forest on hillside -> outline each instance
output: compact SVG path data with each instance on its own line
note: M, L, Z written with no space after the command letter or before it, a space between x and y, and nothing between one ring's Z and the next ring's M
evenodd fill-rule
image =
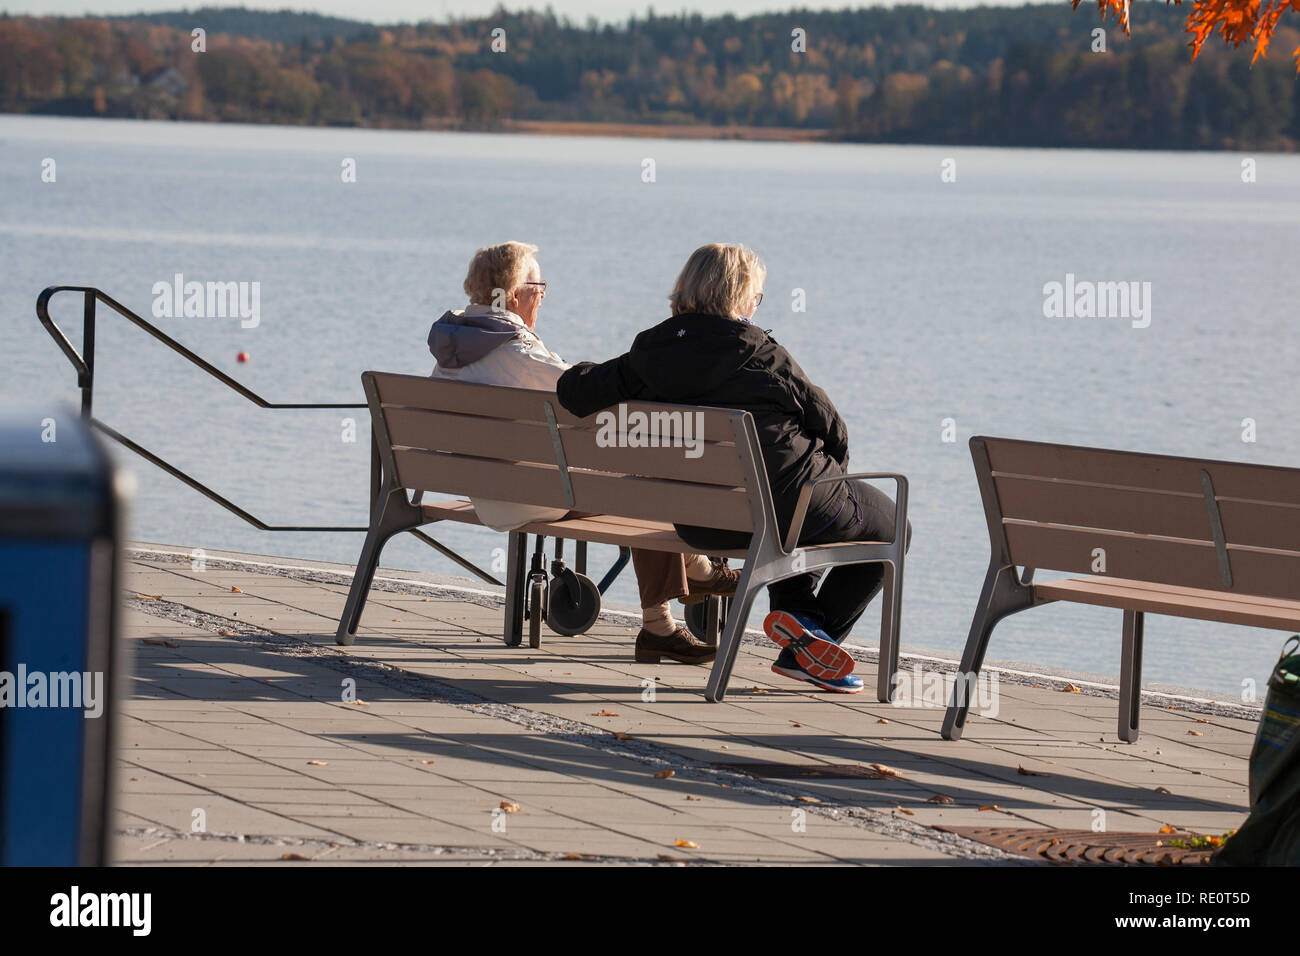
M1028 146L1294 150L1300 142L1300 102L1291 50L1300 44L1295 30L1283 28L1271 54L1251 67L1249 50L1210 46L1193 62L1184 32L1185 10L1148 0L1133 3L1131 38L1086 7L1074 12L1065 0L1058 4L942 10L913 6L747 16L645 15L617 25L577 24L547 12L504 12L483 18L378 27L344 20L239 10L210 10L117 19L0 17L0 112L327 125L491 129L511 120L730 125L818 129L849 140ZM1097 51L1096 28L1104 27L1105 51ZM205 30L201 52L195 51L195 28Z

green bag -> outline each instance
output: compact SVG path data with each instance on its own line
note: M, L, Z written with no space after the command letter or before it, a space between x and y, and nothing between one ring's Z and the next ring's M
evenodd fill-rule
M1251 812L1242 825L1211 858L1212 864L1230 866L1282 865L1300 866L1300 635L1294 635L1286 643L1269 682L1263 714L1251 753L1249 773Z

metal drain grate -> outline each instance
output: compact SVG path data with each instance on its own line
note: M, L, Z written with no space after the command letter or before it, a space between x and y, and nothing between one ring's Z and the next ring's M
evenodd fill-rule
M1185 833L1156 834L1136 832L1095 833L1089 830L1069 830L1038 828L1015 828L940 826L936 828L1009 852L1061 864L1163 865L1206 865L1214 850L1172 847L1167 844L1174 840L1192 841L1197 834Z

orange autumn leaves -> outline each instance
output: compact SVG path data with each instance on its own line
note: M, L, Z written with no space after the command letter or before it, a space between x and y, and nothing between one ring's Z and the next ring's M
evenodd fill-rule
M1193 0L1192 10L1187 19L1186 30L1190 34L1193 59L1197 56L1208 38L1216 32L1228 43L1235 47L1251 41L1255 47L1252 63L1266 55L1269 43L1283 14L1289 11L1300 14L1300 0ZM1114 13L1127 35L1129 31L1129 0L1096 0L1104 20L1108 13ZM1292 53L1297 62L1297 72L1300 73L1300 46ZM1081 0L1072 0L1072 7L1077 8ZM1180 6L1183 0L1171 0Z

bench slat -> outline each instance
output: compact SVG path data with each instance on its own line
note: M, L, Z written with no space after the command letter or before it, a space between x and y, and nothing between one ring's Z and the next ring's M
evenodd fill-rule
M396 448L393 453L399 482L407 489L511 501L521 504L561 508L568 508L558 467L526 462L513 462L469 457L419 450Z
M606 515L593 515L550 522L531 523L520 530L525 533L573 539L618 546L682 553L692 553L696 550L681 540L670 523L642 519L622 518ZM422 507L427 520L452 520L472 524L481 524L469 501L458 499L423 503ZM710 552L716 556L744 558L747 553L743 550Z
M555 456L549 428L544 424L512 421L402 407L391 407L383 410L392 446L465 454L477 457L554 464Z
M744 484L744 467L734 442L705 442L699 449L699 457L687 458L687 448L601 446L596 431L562 428L561 436L569 468L585 468L593 470L738 488Z
M547 423L544 404L550 402L559 425L588 428L598 428L596 415L581 420L567 412L558 401L554 392L470 383L391 373L371 372L381 404L446 412L519 422ZM730 440L733 434L730 421L737 411L725 409L700 409L690 406L637 402L627 402L626 407L629 415L637 411L646 412L691 408L703 416L703 433L708 440Z
M1217 496L1226 539L1231 544L1291 551L1300 550L1300 507L1288 505L1226 499Z
M557 459L549 425L543 423L510 421L396 406L383 409L392 446L470 455L476 457L554 465ZM687 458L688 448L603 447L595 427L564 427L559 429L569 467L734 487L744 484L744 470L734 442L702 442L697 458Z
M1157 584L1135 579L1086 578L1081 580L1107 581L1120 584L1126 588L1142 590L1149 590L1169 595L1177 595L1184 594L1193 598L1209 593L1215 593L1219 596L1241 604L1249 604L1276 609L1289 609L1298 602L1285 599L1232 592L1208 592L1203 589L1191 588L1182 586ZM1051 585L1057 582L1043 582Z
M1148 583L1118 579L1081 578L1039 583L1034 586L1036 596L1048 600L1057 600L1248 626L1285 630L1300 628L1300 601L1263 603L1222 593L1181 587L1161 588Z
M1107 576L1225 592L1213 543L1170 539L1099 530L1074 528L1009 520L1004 523L1013 564L1060 571L1093 573L1093 549L1102 548L1105 552ZM1267 551L1228 546L1233 582L1231 591L1287 599L1300 598L1300 553Z
M982 437L994 472L1042 478L1058 478L1105 485L1133 487L1152 490L1201 494L1200 472L1203 468L1210 473L1217 496L1300 506L1300 470L1281 467L1187 458L986 437Z
M1189 494L1121 488L1051 479L1012 477L994 472L999 504L1004 517L1055 524L1210 541L1212 533L1205 500L1201 493Z
M608 513L730 530L753 531L750 505L745 489L622 475L612 475L570 469L574 495L573 510ZM565 497L558 467L538 464L477 458L397 447L393 452L399 482L409 489L513 501L518 503L561 508L570 507Z

